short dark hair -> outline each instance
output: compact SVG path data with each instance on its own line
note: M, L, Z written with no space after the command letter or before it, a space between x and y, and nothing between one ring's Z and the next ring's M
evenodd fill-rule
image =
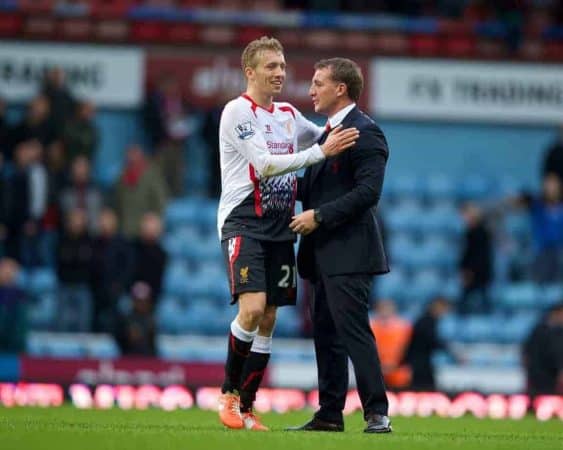
M317 62L314 67L315 70L327 68L331 68L331 79L339 83L343 83L346 85L349 98L355 102L358 102L363 88L364 82L361 70L357 63L349 59L337 57L337 58L324 59Z

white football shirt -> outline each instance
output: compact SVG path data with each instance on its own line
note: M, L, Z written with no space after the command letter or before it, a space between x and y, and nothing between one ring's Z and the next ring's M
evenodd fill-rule
M288 103L274 102L269 110L257 105L248 95L242 95L226 104L221 117L219 130L222 191L218 211L218 231L221 240L241 235L261 240L274 241L295 240L295 235L288 227L294 211L297 183L295 171L325 159L322 150L316 142L325 130L305 118L300 112Z

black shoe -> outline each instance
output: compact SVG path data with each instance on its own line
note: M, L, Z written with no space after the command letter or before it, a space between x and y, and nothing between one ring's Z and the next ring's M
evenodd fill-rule
M344 432L344 424L342 423L328 422L320 419L314 416L310 421L301 426L291 427L286 428L285 431L313 431L336 432Z
M363 432L367 433L388 433L392 431L391 423L389 417L385 415L374 414L374 415L368 417L367 421L367 425Z

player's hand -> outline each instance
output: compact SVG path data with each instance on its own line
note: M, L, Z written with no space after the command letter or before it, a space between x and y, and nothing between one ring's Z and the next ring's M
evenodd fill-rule
M314 231L319 225L314 218L314 210L310 209L292 217L292 221L289 226L293 232L303 235L307 235Z
M325 142L320 147L327 158L339 154L354 145L359 136L359 131L355 128L348 128L344 129L341 125L337 125L329 134Z

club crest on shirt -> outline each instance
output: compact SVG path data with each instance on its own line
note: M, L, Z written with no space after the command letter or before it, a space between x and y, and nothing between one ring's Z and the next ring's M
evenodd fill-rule
M235 131L241 140L245 140L250 138L255 134L255 130L254 130L250 121L249 121L242 123L238 124L235 128Z
M287 120L284 124L284 125L287 135L288 138L292 138L293 136L293 124L292 120Z
M247 266L240 268L240 284L246 284L248 283L249 273L249 267Z

